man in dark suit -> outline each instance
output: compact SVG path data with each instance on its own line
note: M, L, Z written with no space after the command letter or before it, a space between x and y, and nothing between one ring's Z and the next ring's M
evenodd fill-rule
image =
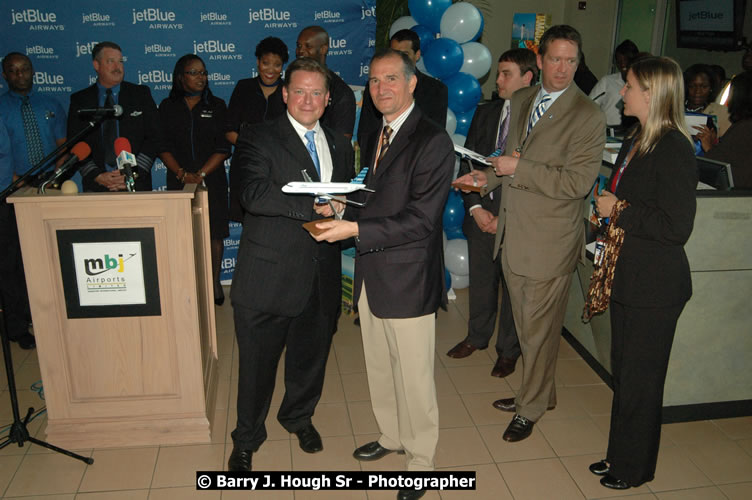
M349 140L352 136L355 124L356 108L354 92L338 74L330 69L330 98L325 111L321 119L321 124L346 136ZM322 66L327 67L326 60L329 47L329 35L322 27L313 25L305 28L300 32L296 44L296 57L308 57L317 60Z
M508 290L501 269L501 260L494 258L496 248L494 244L502 189L498 187L485 198L474 192L463 195L466 214L463 224L463 231L467 238L470 275L468 333L466 338L451 349L446 355L455 358L465 358L478 349L486 349L493 334L499 302L499 290L500 284L502 295L496 349L498 358L491 372L492 376L505 377L514 371L517 359L521 353L514 322ZM476 110L464 146L486 156L504 154L511 120L510 107L512 94L519 89L536 83L538 76L535 53L531 50L518 48L507 51L500 56L498 64L497 90L502 99L479 105ZM462 162L459 174L464 175L470 171L466 161Z
M84 191L121 191L126 189L124 176L117 170L114 148L114 140L119 137L127 138L139 164L134 173L136 191L151 191L151 168L159 150L160 136L158 112L148 87L125 82L122 52L118 45L112 42L99 42L92 51L93 65L98 77L96 83L71 95L68 117L67 137L72 137L87 125L87 120L78 117L78 110L119 105L124 109L120 117L106 119L83 139L91 146L91 156L79 166Z
M329 97L329 71L315 60L302 57L288 67L283 93L288 112L273 121L244 128L238 139L231 166L239 172L240 201L245 213L241 240L231 295L239 353L238 408L237 426L232 434L234 447L228 465L231 471L250 470L252 455L266 439L265 421L273 393L278 362L285 347L285 394L277 418L285 429L296 434L303 452L313 453L323 449L322 441L311 420L322 390L325 368L341 300L341 260L339 244L316 243L301 226L305 222L333 215L328 204L317 204L309 196L284 194L281 189L287 182L304 180L300 170L305 170L314 181L346 182L354 176L354 154L347 138L319 124Z
M534 425L546 411L556 405L555 374L557 357L572 274L584 248L583 200L592 187L600 167L605 138L605 117L598 107L572 83L580 59L582 43L580 34L571 26L557 25L546 31L541 39L537 63L542 72L542 85L521 89L512 96L510 129L505 155L491 159L493 167L459 177L456 182L485 186L482 195L502 184L502 200L495 245L497 250L503 241L502 265L510 296L524 363L521 386L517 397L498 400L493 404L497 409L516 413L502 437L507 441L519 441L530 436Z
M427 118L432 120L442 128L445 128L448 105L448 90L445 84L437 79L422 73L416 69L417 84L414 93L415 102ZM382 113L375 107L369 92L369 86L367 82L363 95L363 100L357 134L358 144L362 147L366 137L370 134L380 131L382 126ZM395 32L390 41L391 48L405 53L416 65L421 56L420 39L414 31L406 29Z
M407 456L407 469L411 471L433 470L438 434L438 412L434 379L435 313L445 299L442 241L442 214L453 172L454 158L453 145L446 131L427 118L414 103L413 94L417 81L412 60L402 52L387 49L376 54L371 62L369 91L377 108L383 115L383 129L365 139L363 152L364 168L370 168L364 180L373 193L354 193L353 198L365 203L365 207L347 211L348 219L317 224L324 232L315 238L320 241L335 241L356 237L354 299L359 307L366 365L373 411L381 434L380 438L355 449L354 457L359 460L376 460L393 451L404 451ZM398 499L417 499L425 492L420 490L400 490Z

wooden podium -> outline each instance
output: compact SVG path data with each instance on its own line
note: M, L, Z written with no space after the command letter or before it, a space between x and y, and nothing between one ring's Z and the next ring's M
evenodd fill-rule
M208 202L206 190L189 184L181 191L62 194L55 190L39 196L35 189L25 188L7 199L15 206L39 360L48 413L47 438L54 445L74 449L210 442L217 378L217 352L209 235Z

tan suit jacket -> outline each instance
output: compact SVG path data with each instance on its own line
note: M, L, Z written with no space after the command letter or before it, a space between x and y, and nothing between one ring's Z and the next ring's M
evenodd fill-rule
M501 208L496 239L497 253L503 237L504 249L511 271L516 274L542 280L565 275L573 271L584 246L584 231L582 201L592 187L599 170L605 141L605 117L598 107L572 83L548 109L527 136L528 121L540 85L521 89L514 94L511 101L511 121L506 152L510 154L519 149L520 157L514 177L505 176L497 177L491 169L487 169L488 185L483 194L502 184Z

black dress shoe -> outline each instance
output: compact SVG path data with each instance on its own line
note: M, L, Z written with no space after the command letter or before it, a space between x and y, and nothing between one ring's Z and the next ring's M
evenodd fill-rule
M397 497L398 500L416 500L422 498L425 494L427 490L421 489L417 490L413 489L405 489L403 490L399 490Z
M372 441L356 449L353 453L353 457L361 461L374 461L380 459L389 454L392 453L404 454L404 450L392 450L385 448L377 441Z
M215 305L219 306L223 305L224 301L225 301L225 297L223 289L221 285L215 283L214 290L214 299Z
M516 412L515 398L513 397L511 398L505 398L494 401L492 404L493 407L501 411L510 412Z
M504 398L494 401L492 404L493 407L501 411L510 412L516 412L515 398ZM555 406L549 406L546 410L551 410L555 409Z
M596 475L602 476L608 474L610 470L610 466L605 459L598 462L591 464L589 467L590 472Z
M318 432L312 424L310 424L301 430L295 432L295 433L299 440L300 448L307 453L315 453L323 450L323 446L321 437Z
M503 440L510 442L517 442L525 439L531 435L534 426L534 422L517 414L513 418L503 435Z
M27 350L34 349L36 346L35 337L29 333L25 333L10 340L17 343L21 349Z
M495 377L503 378L509 375L514 372L517 360L515 359L506 358L501 355L497 360L492 370L491 375Z
M467 342L463 340L447 352L447 356L457 359L461 359L467 357L477 350L478 348Z
M234 447L228 461L228 471L233 472L245 472L251 470L253 450L241 449Z
M607 474L601 478L600 483L604 486L612 489L623 490L631 487L626 482L614 477L609 474Z

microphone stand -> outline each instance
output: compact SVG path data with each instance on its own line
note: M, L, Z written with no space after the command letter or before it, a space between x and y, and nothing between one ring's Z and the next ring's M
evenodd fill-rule
M13 422L10 426L8 437L0 443L0 450L12 443L17 443L21 448L26 441L82 461L90 465L94 463L94 458L86 457L53 445L29 435L27 425L34 411L33 407L29 408L24 418L21 419L15 381L7 321L5 314L5 307L3 297L0 293L0 342L2 346L4 361L13 418ZM42 168L46 162L55 157L73 142L77 141L97 125L91 121L86 128L58 148L0 194L0 205L5 204L8 196L14 192L20 182L27 178L34 172Z
M85 127L64 143L59 146L0 193L0 202L3 202L8 196L14 192L29 178L33 176L45 166L51 160L57 157L63 151L69 148L70 145L76 143L102 122L105 117L100 117L96 119L89 121Z

